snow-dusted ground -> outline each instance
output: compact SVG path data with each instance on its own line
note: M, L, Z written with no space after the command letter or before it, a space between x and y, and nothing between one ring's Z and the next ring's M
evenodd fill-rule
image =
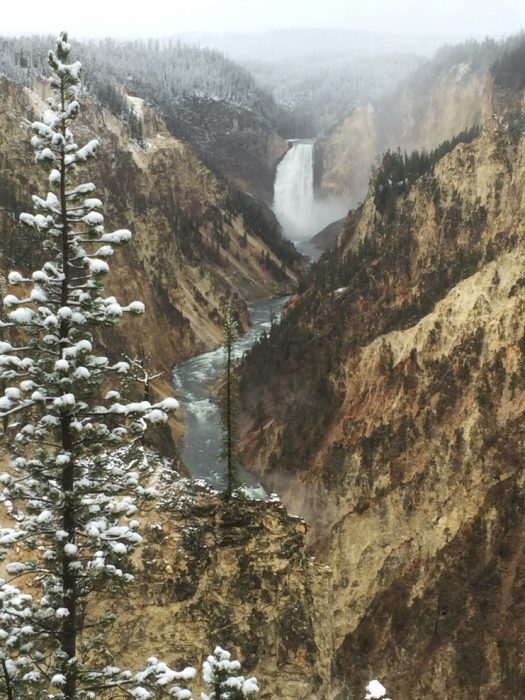
M135 113L138 118L143 118L144 99L138 97L134 97L129 95L125 95L131 108Z
M174 384L177 390L177 396L186 409L187 416L185 440L182 455L183 460L193 476L206 479L212 486L222 488L223 482L223 470L218 455L221 448L221 429L219 408L215 400L210 397L209 386L222 372L224 365L224 349L222 348L189 359L177 365L174 371ZM249 307L252 323L252 329L235 344L235 354L238 359L253 346L263 332L269 332L272 320L277 321L288 298L281 298L259 302ZM250 488L251 496L262 498L266 496L264 490L251 473L242 468L241 478Z

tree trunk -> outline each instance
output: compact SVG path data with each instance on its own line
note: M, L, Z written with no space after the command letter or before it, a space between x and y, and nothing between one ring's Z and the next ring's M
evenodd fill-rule
M70 559L68 555L63 553L62 568L62 585L63 607L67 609L69 614L65 620L62 629L60 642L62 651L66 654L68 660L74 659L76 655L76 610L77 604L76 575L69 570ZM70 276L69 269L69 225L67 213L66 180L65 151L62 146L60 158L60 199L62 226L62 234L61 238L62 252L63 279L61 285L61 306L68 306ZM75 532L76 528L73 495L75 480L75 467L73 461L69 461L62 469L62 490L64 498L63 528L67 535L67 543L75 544ZM71 454L73 446L73 440L71 430L71 416L65 416L61 421L61 440L63 450ZM65 671L65 678L64 695L67 700L74 700L76 693L76 672L67 664ZM69 324L66 319L61 319L60 334L62 356L68 340ZM65 88L62 80L61 92L62 112L66 110ZM66 124L63 118L61 131L65 141L66 135Z
M62 564L62 583L63 607L67 609L69 614L64 621L61 636L61 650L67 654L68 659L73 659L76 655L76 622L77 604L76 575L69 570L70 559L68 555L64 553ZM75 543L75 515L73 499L73 493L75 478L74 465L71 461L64 467L62 473L62 488L64 496L63 527L67 535L67 543ZM66 680L64 693L67 700L73 700L76 692L76 672L68 667L65 674ZM72 444L70 423L71 417L66 417L61 420L62 434L62 446L65 451L71 452Z
M6 696L6 700L14 700L14 696L8 671L5 659L2 659L1 663L4 676L5 680Z
M227 430L227 495L230 496L233 490L233 456L232 413L231 379L231 366L232 344L231 339L228 337L227 348L226 398Z

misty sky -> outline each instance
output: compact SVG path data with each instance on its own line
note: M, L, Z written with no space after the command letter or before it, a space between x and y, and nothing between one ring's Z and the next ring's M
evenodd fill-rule
M45 3L40 0L3 0L0 15L0 34L56 33L64 27L76 38L113 36L117 38L130 37L163 36L184 32L239 32L300 27L331 27L383 32L437 34L462 37L491 35L497 37L514 33L525 28L525 0L90 0L86 3L63 0L57 4Z

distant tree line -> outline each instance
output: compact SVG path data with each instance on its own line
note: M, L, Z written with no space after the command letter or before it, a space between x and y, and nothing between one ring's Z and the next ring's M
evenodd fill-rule
M493 64L491 68L492 75L496 84L501 87L513 90L520 90L525 89L525 33L521 33L519 36L514 38L512 42L509 42L509 47Z
M169 119L187 100L197 98L228 101L242 108L250 110L261 119L265 120L284 135L288 135L290 119L285 109L279 106L271 94L259 86L249 71L214 50L185 45L178 41L146 41L140 40L120 42L110 39L78 43L78 54L84 68L83 88L118 116L128 117L131 112L124 93L151 101ZM19 84L30 85L33 74L44 74L50 37L0 37L0 72Z
M388 54L362 57L358 59L341 56L313 60L304 58L274 62L252 61L245 64L261 86L273 94L277 102L289 111L292 121L290 135L309 138L328 132L341 121L359 104L367 100L375 100L381 97L387 90L391 90L414 71L425 59L411 54Z
M393 110L406 98L402 95L407 90L418 95L418 101L420 105L425 104L425 96L430 98L430 92L440 76L444 76L454 69L477 75L481 79L501 56L515 44L516 36L502 41L487 38L482 41L470 40L454 45L444 45L437 50L431 60L423 62L402 82L393 88L390 92L386 92L375 101L376 113L379 125L378 129L379 133L388 132ZM416 114L422 109L414 106Z
M244 63L261 85L271 92L279 104L289 110L295 121L295 133L302 136L311 137L328 132L344 119L358 104L370 100L388 121L392 105L399 101L400 93L409 86L414 86L418 92L426 92L440 74L462 64L468 65L471 71L483 75L494 63L519 44L521 35L500 41L488 38L481 41L468 40L458 44L441 46L430 60L410 54L380 54L352 60L345 56L318 59L314 61L303 58L276 62L251 61ZM521 68L523 72L524 62L522 57ZM521 66L516 56L516 66Z
M507 87L519 87L525 84L524 39L522 34L499 42L488 38L482 41L470 40L453 46L444 45L429 62L405 55L375 56L358 60L338 59L322 60L314 64L300 60L283 63L247 62L243 67L215 50L186 45L175 39L119 42L111 39L85 42L78 45L78 53L84 67L84 88L117 116L133 121L133 114L124 93L145 98L162 112L169 126L181 137L188 138L182 131L188 113L194 113L194 100L223 100L248 110L285 137L292 135L314 136L330 129L364 99L370 99L379 107L390 102L401 87L409 82L425 88L442 70L465 62L473 71L484 72L491 67L497 83ZM32 74L44 74L50 37L0 37L0 72L19 84L30 85Z
M422 64L409 79L417 84L425 85L431 83L442 71L459 64L469 64L471 71L482 72L489 70L493 62L506 50L509 40L503 41L497 41L487 37L483 41L469 40L453 45L446 44L439 48L431 60Z

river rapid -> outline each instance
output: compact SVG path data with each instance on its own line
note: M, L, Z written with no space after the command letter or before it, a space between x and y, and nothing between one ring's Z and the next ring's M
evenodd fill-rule
M181 457L193 477L205 479L214 488L220 489L224 487L223 466L219 457L221 446L221 426L219 406L210 393L210 386L220 375L224 368L225 354L224 347L188 359L176 366L173 371L173 377L178 399L186 410L186 430ZM256 343L263 333L269 333L272 324L279 321L288 296L254 303L248 307L252 324L250 330L235 343L234 356L238 360ZM241 467L240 476L251 497L266 498L266 493L253 474Z

